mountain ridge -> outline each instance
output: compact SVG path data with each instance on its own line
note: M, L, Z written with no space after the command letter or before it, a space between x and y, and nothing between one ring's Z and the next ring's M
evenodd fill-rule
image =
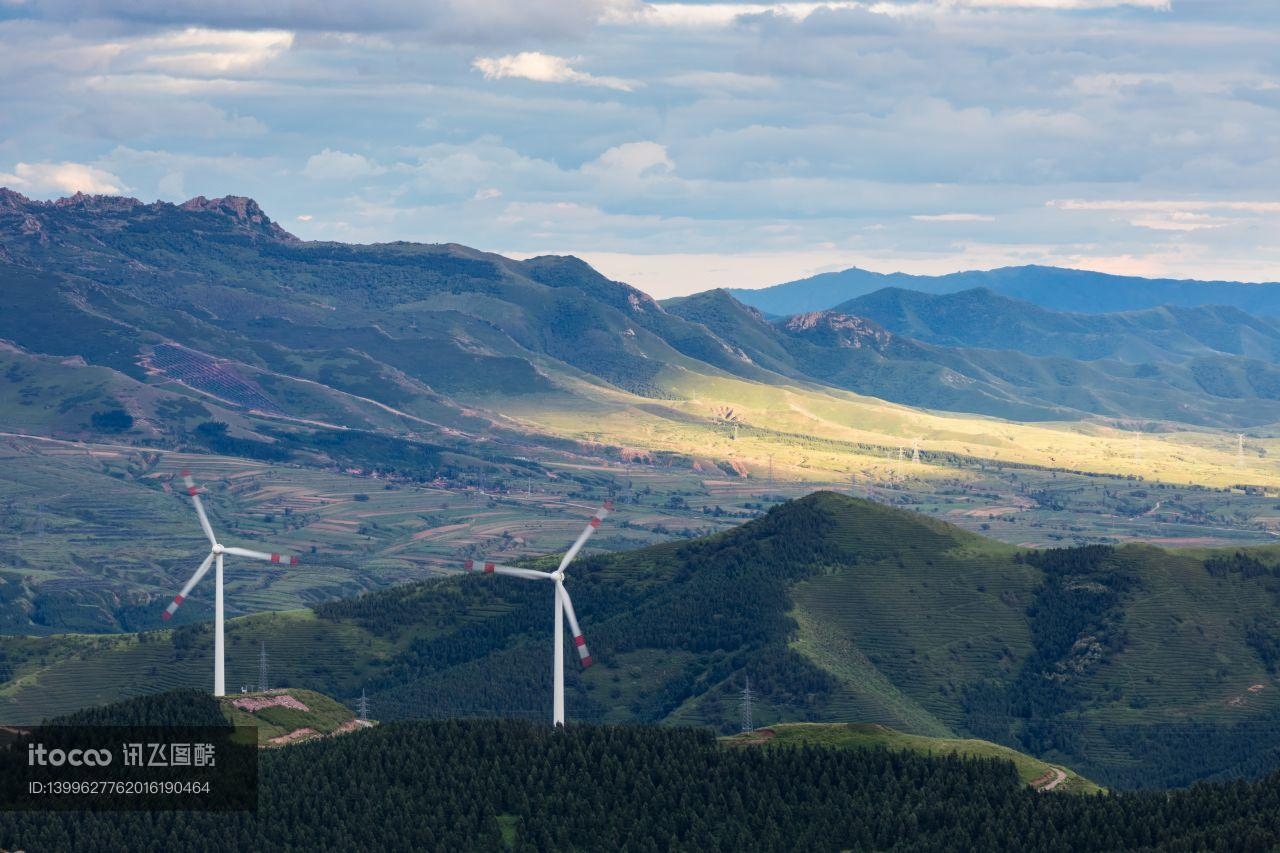
M903 273L876 273L856 267L756 289L729 289L732 296L775 316L823 310L889 286L938 295L982 287L1050 309L1086 313L1108 313L1171 305L1187 307L1206 305L1228 305L1259 315L1280 316L1280 282L1254 283L1181 279L1150 279L1069 268L1029 265L928 276Z

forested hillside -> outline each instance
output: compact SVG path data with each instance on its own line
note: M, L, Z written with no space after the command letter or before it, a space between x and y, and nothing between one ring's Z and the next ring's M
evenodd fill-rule
M567 581L597 666L567 666L568 717L579 722L696 724L724 732L737 730L739 692L751 678L759 724L802 720L881 723L906 732L943 737L979 736L1076 769L1103 785L1129 787L1184 785L1203 778L1254 777L1280 768L1280 692L1276 685L1280 551L1170 552L1144 546L1023 551L902 510L830 493L818 493L716 536L577 561ZM228 639L230 684L255 680L261 643L271 649L273 683L313 689L350 703L366 690L377 720L511 716L541 721L550 717L550 601L543 588L508 578L472 576L412 585L316 606L314 610L232 620ZM12 677L0 690L5 722L33 722L90 704L175 686L207 687L212 641L206 624L129 637L9 641L5 649Z
M399 723L260 755L259 809L256 814L152 813L13 813L0 815L0 848L93 851L364 849L655 851L672 850L1096 851L1213 849L1229 838L1230 849L1263 851L1280 844L1280 777L1176 792L1083 797L1041 794L1021 784L1013 764L1001 760L926 756L880 749L854 750L811 746L724 750L708 732L683 729L573 725L562 731L514 720ZM122 723L171 718L187 709L203 720L217 705L204 697L157 697L117 706L99 717Z

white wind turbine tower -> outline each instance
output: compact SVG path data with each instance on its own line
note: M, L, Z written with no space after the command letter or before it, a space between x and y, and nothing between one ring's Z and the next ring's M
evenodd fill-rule
M564 700L563 634L563 619L567 616L574 644L583 667L589 667L593 662L578 623L570 597L563 583L566 569L604 519L614 509L611 499L596 511L580 535L565 554L554 573L507 566L490 562L477 562L469 559L464 565L465 571L506 575L533 580L549 580L555 583L554 612L554 638L553 725L562 727L565 723Z
M223 576L224 558L226 554L251 558L278 564L295 565L299 562L298 556L283 556L279 553L267 553L236 547L224 546L217 541L199 496L199 492L188 470L182 469L183 481L192 500L202 529L211 544L211 551L161 616L167 622L208 571L211 565L215 565L215 643L214 666L214 696L225 696L224 657L224 581Z

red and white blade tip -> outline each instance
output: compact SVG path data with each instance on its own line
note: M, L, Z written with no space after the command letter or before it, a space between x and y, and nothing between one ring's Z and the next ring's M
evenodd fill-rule
M286 558L282 557L282 555L278 553L270 553L270 562L278 564L286 562ZM287 565L297 565L299 562L299 557L295 556L289 556L287 559Z
M177 595L166 609L162 615L162 620L169 621L179 606L183 603L184 599L183 595Z
M585 638L582 634L575 634L572 640L578 654L582 666L585 668L592 666L593 660L587 648Z

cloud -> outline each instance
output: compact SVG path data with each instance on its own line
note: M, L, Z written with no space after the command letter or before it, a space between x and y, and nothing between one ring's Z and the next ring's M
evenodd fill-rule
M604 15L603 22L618 25L646 25L665 28L696 29L724 28L764 19L803 21L813 16L852 12L889 18L918 17L951 13L968 9L987 10L1028 10L1061 11L1095 10L1130 7L1167 11L1172 8L1170 0L918 0L911 2L832 0L827 2L738 3L728 2L693 3L683 2L664 2L620 5L610 9ZM862 23L872 23L873 19L864 16Z
M1124 7L1134 7L1165 11L1172 9L1172 0L936 0L939 7L967 7L988 9L1075 10L1091 10Z
M1049 206L1068 211L1096 211L1120 214L1119 218L1133 226L1155 231L1186 233L1224 228L1256 221L1260 218L1280 215L1280 202L1245 200L1089 200L1051 200ZM1214 212L1230 212L1248 214L1248 216L1217 216Z
M239 31L190 27L179 31L165 33L133 42L129 49L141 55L143 63L166 73L179 73L200 76L216 76L242 73L257 70L289 49L294 41L294 34L288 31L274 30Z
M477 58L472 62L473 67L482 72L486 79L520 78L545 83L571 83L630 92L640 86L638 82L615 77L603 77L576 70L569 64L572 60L538 52L524 52L490 58L484 57Z
M722 92L736 94L765 93L780 90L780 83L775 79L767 75L750 74L722 71L696 71L671 75L664 81L670 85L712 92Z
M499 198L503 195L501 191L495 188L490 187L477 190L474 195L474 200L489 200Z
M42 195L53 193L121 194L129 189L119 177L107 171L85 164L70 162L53 163L49 162L33 163L18 162L11 173L0 172L0 185L6 185L21 192Z
M1137 211L1146 212L1158 212L1225 210L1264 214L1273 214L1280 213L1280 201L1230 200L1097 200L1066 199L1049 201L1047 205L1067 210Z
M398 37L424 37L438 42L482 43L585 36L603 17L639 4L639 0L370 0L360 3L332 0L299 3L294 0L41 0L10 1L4 5L3 17L53 22L110 21L137 28L167 28L191 25L215 29L282 29L292 31L355 33L386 33Z
M314 180L327 181L349 181L381 174L387 170L360 154L342 152L327 148L319 153L309 157L303 171L306 176Z
M916 221L929 222L990 222L995 221L995 217L987 215L968 213L946 213L944 214L923 214L913 215L911 218Z
M666 147L650 140L627 143L610 148L593 161L586 164L581 168L584 173L635 179L672 172L676 166L668 155Z

